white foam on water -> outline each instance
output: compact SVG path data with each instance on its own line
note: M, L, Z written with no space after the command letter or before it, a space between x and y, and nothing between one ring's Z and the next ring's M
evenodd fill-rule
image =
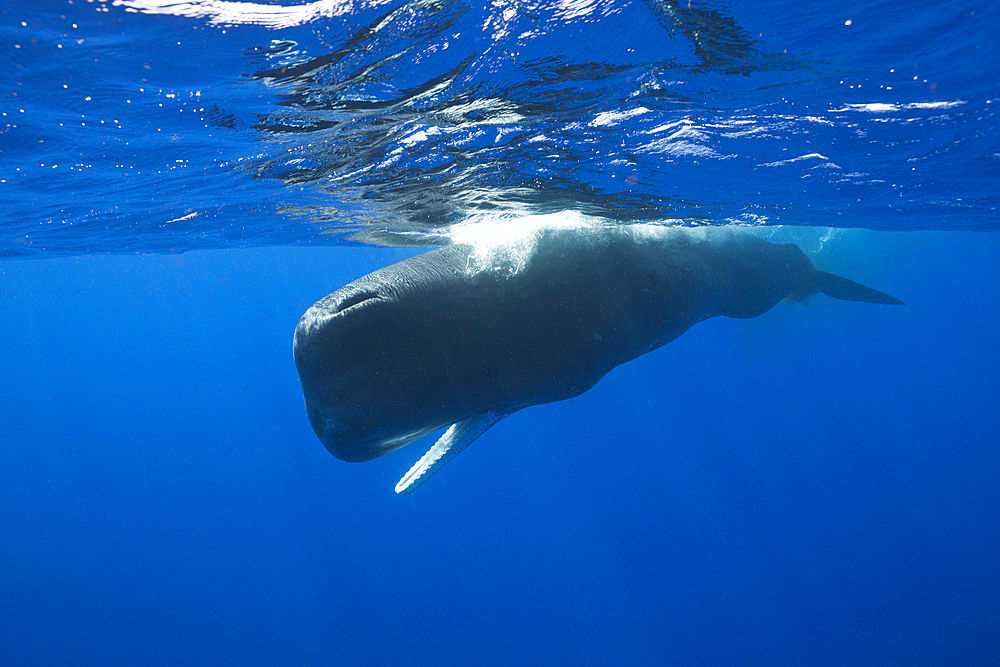
M610 223L602 218L588 216L572 210L552 214L513 216L509 214L485 214L473 216L451 227L448 233L452 243L472 246L467 271L472 274L487 270L515 275L522 270L534 253L539 239L546 230L581 230L601 228Z

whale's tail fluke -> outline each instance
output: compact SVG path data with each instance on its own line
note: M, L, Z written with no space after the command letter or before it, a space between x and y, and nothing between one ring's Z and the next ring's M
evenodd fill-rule
M817 270L815 276L815 290L837 299L849 301L862 302L878 304L905 305L903 301L874 289L840 276L823 271Z

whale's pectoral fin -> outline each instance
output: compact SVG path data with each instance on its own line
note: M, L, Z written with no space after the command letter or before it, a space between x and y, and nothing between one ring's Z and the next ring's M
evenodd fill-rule
M474 416L451 425L432 447L428 451L403 477L396 485L395 490L397 494L407 494L412 492L486 431L511 412L491 412Z
M815 285L817 290L831 297L842 300L880 304L905 305L903 301L874 289L840 276L823 271L816 270Z

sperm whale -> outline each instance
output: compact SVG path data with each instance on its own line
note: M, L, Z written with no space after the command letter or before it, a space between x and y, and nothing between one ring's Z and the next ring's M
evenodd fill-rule
M805 298L819 292L841 300L900 305L902 301L856 282L815 268L804 252L792 243L773 243L746 232L728 227L674 228L651 225L540 228L513 241L488 244L454 243L379 269L335 291L307 310L295 329L293 350L309 421L328 451L344 461L369 461L443 428L448 430L396 485L399 493L409 493L502 418L524 407L571 398L588 390L610 370L670 342L699 322L712 317L753 318L787 298Z

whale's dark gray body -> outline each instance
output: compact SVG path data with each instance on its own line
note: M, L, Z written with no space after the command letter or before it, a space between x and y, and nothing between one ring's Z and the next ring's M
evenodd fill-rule
M680 229L649 226L537 230L513 263L470 245L458 244L440 248L373 272L326 296L303 315L295 331L293 348L310 422L329 452L346 461L365 461L386 454L438 429L455 425L396 490L410 490L500 418L524 407L569 398L585 392L611 369L670 342L696 323L716 315L749 319L765 312L787 296L824 293L840 299L899 305L899 299L817 269L795 244L777 244L728 228Z

